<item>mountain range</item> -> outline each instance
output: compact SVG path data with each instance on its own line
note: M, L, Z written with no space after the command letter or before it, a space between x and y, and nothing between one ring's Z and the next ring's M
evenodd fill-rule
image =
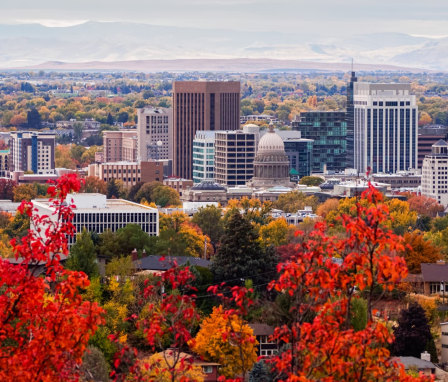
M241 71L287 69L324 69L347 70L353 57L356 69L377 70L402 70L406 69L448 71L448 38L421 37L400 33L359 34L346 38L337 37L325 38L315 36L311 33L287 33L280 31L249 32L245 31L164 26L121 22L87 22L76 26L58 27L48 27L38 24L20 24L12 25L0 24L0 68L35 68L68 70L73 69L137 70L148 71L173 70L220 70ZM215 60L228 59L220 66ZM257 61L259 65L251 67Z

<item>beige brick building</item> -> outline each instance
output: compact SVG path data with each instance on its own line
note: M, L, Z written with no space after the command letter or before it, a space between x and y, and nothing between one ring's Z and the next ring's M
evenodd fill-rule
M128 162L122 161L120 162L114 162L91 164L88 169L88 176L94 176L107 182L113 179L119 180L123 182L124 186L129 188L139 182L163 181L163 161L135 162Z
M103 131L104 161L107 162L113 162L124 161L137 162L138 144L137 130L121 130L119 131Z

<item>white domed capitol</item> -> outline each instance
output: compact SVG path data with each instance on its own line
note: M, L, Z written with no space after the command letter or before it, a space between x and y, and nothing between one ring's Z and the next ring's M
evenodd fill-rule
M279 135L274 132L272 124L267 132L260 140L258 146L257 154L254 161L254 176L250 182L251 187L262 188L277 186L282 186L291 187L291 184L289 176L289 161L285 152L283 140Z

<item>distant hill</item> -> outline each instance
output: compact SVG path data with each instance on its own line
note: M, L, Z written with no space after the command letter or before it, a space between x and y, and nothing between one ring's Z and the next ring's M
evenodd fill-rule
M321 71L346 71L350 70L350 63L328 63L297 60L259 59L241 58L239 59L188 59L166 60L142 60L109 62L99 61L72 63L74 62L47 62L37 65L22 67L22 69L39 70L58 70L62 71L77 70L88 71L92 70L117 71L160 72L208 71L219 72L266 72L314 70ZM357 70L374 71L385 71L422 72L425 70L412 68L389 65L361 64L356 65Z
M364 34L354 35L349 38L324 38L316 36L314 31L291 33L280 31L245 32L234 30L163 26L121 22L87 22L79 25L64 27L48 27L38 24L0 25L0 68L41 67L60 69L83 69L90 68L95 69L166 70L220 70L219 65L225 70L256 70L247 66L257 66L257 70L284 69L311 69L333 70L355 59L356 68L378 68L382 70L401 70L390 66L419 68L448 71L447 39L420 37L399 33ZM144 69L144 64L156 69ZM231 68L224 67L230 63L235 66ZM357 64L368 64L365 67Z

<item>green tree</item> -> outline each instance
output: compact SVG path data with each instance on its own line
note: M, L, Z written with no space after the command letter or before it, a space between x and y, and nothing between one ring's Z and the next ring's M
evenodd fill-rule
M276 258L272 250L263 250L260 245L257 234L250 222L237 211L233 211L226 223L224 234L221 239L221 243L215 256L212 261L211 269L215 276L216 282L226 281L234 285L244 285L244 279L252 279L256 283L265 279L275 276Z
M107 182L107 198L110 199L115 198L119 198L120 196L120 190L118 185L116 179L112 179Z
M150 248L151 244L150 236L145 232L142 229L139 225L135 224L129 224L124 227L117 230L116 234L119 245L123 255L129 255L136 248L140 253L143 249Z
M408 309L402 310L398 321L398 326L394 329L395 340L392 346L392 351L395 356L413 356L419 358L421 354L426 348L428 342L432 337L424 309L418 303L412 303Z
M157 187L153 190L152 197L152 201L157 205L162 207L171 206L177 206L181 205L179 194L178 195L177 191L168 186L162 185Z
M34 129L41 129L42 126L41 117L38 111L34 108L27 112L27 124L29 128Z
M207 235L210 239L213 246L216 250L216 247L219 242L224 231L224 223L221 210L213 205L209 205L211 206L202 207L193 215L192 222L198 225L202 229L203 233Z
M312 186L318 186L324 182L324 179L314 176L305 176L300 179L299 184L303 185Z
M134 267L131 256L122 256L117 258L112 259L106 266L106 276L120 276L124 277L133 275Z
M151 182L148 182L143 184L135 194L135 198L134 201L138 203L140 203L143 199L149 202L153 201L152 196L153 198L153 191L158 187L162 185L162 183L155 181Z
M82 138L84 127L83 123L79 122L75 122L73 126L73 135L75 142L79 143L82 139Z
M99 271L97 261L95 249L90 233L85 229L83 229L82 233L78 234L76 242L71 248L69 257L66 262L66 268L77 271L82 271L87 274L90 279L99 275Z
M99 242L96 248L97 256L109 259L125 254L122 251L119 240L118 241L117 234L108 229L99 235Z

